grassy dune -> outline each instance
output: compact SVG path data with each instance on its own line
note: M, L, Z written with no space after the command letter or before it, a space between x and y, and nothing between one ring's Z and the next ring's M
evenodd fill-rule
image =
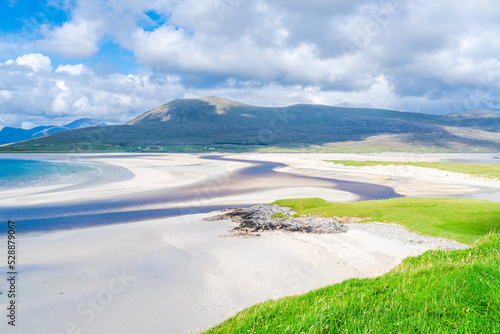
M429 251L417 257L408 258L392 271L380 277L372 279L352 279L299 296L289 297L256 305L244 310L206 333L500 333L500 235L489 232L500 227L500 204L487 201L461 199L409 198L351 203L331 203L318 198L276 201L279 205L289 206L302 215L348 216L365 217L369 220L397 223L420 233L449 238L468 243L475 242L475 246L465 250L449 251Z
M332 162L336 164L340 164L346 166L362 167L367 166L386 166L390 165L401 166L415 166L429 168L433 168L445 171L467 174L494 179L500 179L500 164L475 164L453 163L427 162L410 162L366 161L344 160L328 160L328 162Z
M318 198L304 199L281 200L274 203L284 206L291 207L301 215L315 215L344 217L367 217L366 221L374 221L399 224L417 233L439 237L443 237L465 243L471 244L492 231L500 231L500 204L484 200L461 199L455 198L401 198L385 200L344 203L331 203Z
M207 332L208 333L420 333L500 333L500 235L483 237L480 244L467 250L449 251L429 251L418 257L405 259L399 266L389 273L374 279L352 279L299 296L262 303L247 309Z

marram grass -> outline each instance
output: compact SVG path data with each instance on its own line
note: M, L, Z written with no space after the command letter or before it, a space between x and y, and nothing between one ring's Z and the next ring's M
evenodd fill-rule
M385 200L367 201L343 203L331 203L319 198L280 200L274 204L290 207L301 215L317 215L333 217L367 217L366 221L374 221L399 224L410 230L421 234L452 239L464 243L471 244L491 232L500 232L500 203L483 200L452 198L400 198Z
M459 199L411 198L351 203L330 203L318 198L276 201L275 204L290 206L300 214L319 214L329 216L346 216L369 217L374 220L398 223L416 231L441 237L445 237L476 244L469 249L452 251L429 251L417 257L407 258L391 272L373 279L352 279L302 295L264 302L244 310L221 324L211 329L206 333L458 333L500 333L500 235L490 232L500 225L500 211L499 204L486 201Z
M340 164L346 166L360 167L371 166L387 166L391 165L398 166L414 166L428 168L433 168L444 171L466 174L472 175L474 176L495 179L500 179L500 164L479 164L457 163L426 162L406 162L384 161L366 161L344 160L327 160L327 162L332 162L336 164Z
M483 238L477 246L465 250L447 251L428 251L420 256L406 259L392 271L380 277L372 279L352 279L299 296L285 298L256 305L242 311L206 333L420 333L500 333L500 235L491 235Z

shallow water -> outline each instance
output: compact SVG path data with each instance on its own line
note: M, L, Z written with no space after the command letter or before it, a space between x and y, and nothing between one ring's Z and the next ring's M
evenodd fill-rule
M229 207L228 205L220 206L204 206L203 201L207 199L270 190L282 187L302 187L300 186L327 188L345 191L356 194L363 200L393 198L402 196L389 187L366 183L345 181L305 176L277 172L273 169L287 165L272 162L229 159L219 156L204 156L203 159L229 161L248 162L254 165L220 178L201 182L191 185L158 191L151 191L121 196L112 201L96 201L67 205L58 204L20 207L2 208L2 218L16 221L19 232L48 231L137 221L154 219L198 213L204 213ZM131 211L122 211L126 208L152 204L165 204L175 202L192 202L191 206L180 208L156 209L138 209ZM4 232L6 224L0 224L0 232Z
M89 173L93 172L95 168L88 164L81 164L62 162L56 162L32 160L8 159L0 159L0 189L18 188L21 187L46 184L66 180L76 174Z
M247 160L231 159L219 156L206 156L202 159L207 159L225 161L246 162L255 163L256 165L251 167L245 168L235 175L242 178L251 176L256 184L259 178L265 183L269 183L273 187L277 184L284 184L290 186L307 186L331 188L352 193L358 196L360 200L366 200L387 199L392 198L405 197L395 192L391 187L367 183L341 180L330 178L324 178L307 176L278 172L274 169L287 166L285 164L272 162L253 160Z

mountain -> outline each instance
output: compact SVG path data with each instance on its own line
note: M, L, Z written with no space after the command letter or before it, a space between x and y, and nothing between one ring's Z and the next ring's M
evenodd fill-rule
M441 115L434 115L378 109L330 107L332 106L299 104L286 107L258 107L215 97L196 99L177 99L149 111L123 125L87 128L55 133L24 142L23 145L41 147L50 145L87 147L90 142L93 147L135 147L142 146L189 147L194 150L202 150L207 147L238 150L250 150L268 148L307 148L317 150L344 151L375 151L379 150L408 151L500 151L500 112L490 111L480 111Z
M64 126L66 128L71 129L71 130L84 128L98 126L107 126L107 124L100 121L96 119L88 118L82 118L77 120L76 120Z
M4 127L0 132L0 145L2 144L13 143L26 140L31 139L53 133L64 131L84 128L96 126L104 126L108 125L98 120L89 118L83 118L74 121L66 125L62 126L41 126L30 129L26 129L9 127Z

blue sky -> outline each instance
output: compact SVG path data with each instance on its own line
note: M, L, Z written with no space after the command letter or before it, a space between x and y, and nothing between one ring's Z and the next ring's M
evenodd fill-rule
M492 0L462 0L459 5L451 0L380 1L268 0L158 0L141 3L131 0L30 0L2 0L0 7L0 126L28 127L45 124L63 124L80 117L93 117L111 123L121 123L174 98L219 96L261 106L283 106L298 103L316 103L341 106L371 107L438 114L479 109L500 109L500 7Z
M59 4L36 0L28 1L19 0L13 1L5 0L3 3L2 10L0 14L0 28L3 33L19 33L26 32L27 27L36 25L35 22L39 24L46 23L56 26L60 26L65 22L69 20L71 12L69 7L65 8Z

